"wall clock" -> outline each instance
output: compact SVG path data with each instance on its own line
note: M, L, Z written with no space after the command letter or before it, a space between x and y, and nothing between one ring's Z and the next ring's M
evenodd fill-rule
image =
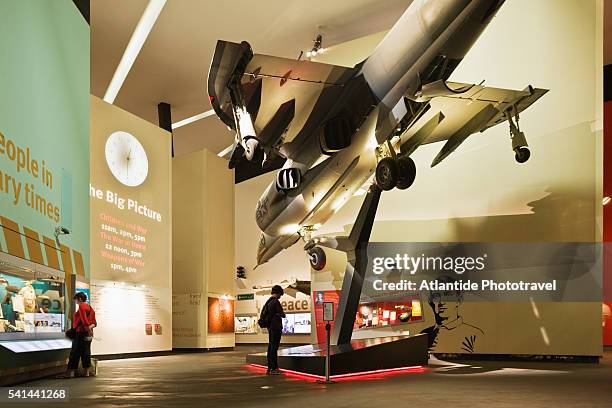
M147 177L148 171L148 161L146 153L141 143L132 134L122 131L116 131L109 136L106 142L105 149L105 153L107 164L115 178L124 185L134 187L143 183Z

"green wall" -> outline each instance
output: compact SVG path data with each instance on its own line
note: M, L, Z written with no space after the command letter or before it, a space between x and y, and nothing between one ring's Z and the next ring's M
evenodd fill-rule
M61 238L62 243L83 254L85 269L89 277L89 60L89 26L70 0L0 0L0 131L5 137L5 145L0 145L0 214L24 226L50 237L57 225L68 227L72 234ZM17 171L17 164L7 156L8 139L23 150L30 149L30 157L38 164L38 176L24 169ZM34 186L34 191L51 204L51 216L46 215L44 210L34 208L26 202L25 187L30 184ZM42 160L52 175L52 186L42 180ZM19 197L15 198L13 180L22 187ZM0 246L6 251L5 237L0 237ZM54 214L56 206L58 214Z

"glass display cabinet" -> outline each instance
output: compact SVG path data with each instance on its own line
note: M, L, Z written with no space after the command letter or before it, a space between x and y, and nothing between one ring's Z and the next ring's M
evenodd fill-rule
M0 340L28 340L64 338L65 324L65 302L66 286L63 273L43 266L32 264L31 268L0 259Z

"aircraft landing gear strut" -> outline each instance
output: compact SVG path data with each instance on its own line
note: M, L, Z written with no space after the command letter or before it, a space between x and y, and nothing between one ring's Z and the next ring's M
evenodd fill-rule
M340 237L310 240L305 247L309 255L315 251L324 252L320 246L331 248L345 252L347 256L347 263L343 280L341 295L337 309L332 336L332 344L345 344L350 343L355 319L359 303L368 263L367 251L369 240L382 190L378 185L372 184L369 189L355 222L348 237ZM311 254L311 263L313 258Z
M530 151L524 133L520 131L519 122L519 115L515 105L510 109L506 110L505 114L510 127L510 133L512 144L512 148L515 153L515 160L519 163L525 163L530 157Z
M407 155L396 155L392 147L388 146L391 156L382 158L378 163L375 172L376 183L383 191L388 191L396 187L401 190L407 189L414 183L416 176L416 166L413 160Z

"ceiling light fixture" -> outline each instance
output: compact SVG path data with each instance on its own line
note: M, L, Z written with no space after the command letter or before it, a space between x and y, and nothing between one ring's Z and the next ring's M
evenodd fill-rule
M125 80L134 62L164 6L167 0L150 0L134 31L126 48L123 55L103 98L107 103L113 104L115 99Z
M204 112L182 120L174 123L172 124L172 128L173 130L197 121L213 115L215 111L211 109L211 110Z
M300 59L303 54L308 58L311 58L315 56L320 53L322 53L326 50L322 47L322 35L318 34L314 41L314 43L312 49L307 51L304 53L303 50L300 54L300 57L298 57L298 61Z

